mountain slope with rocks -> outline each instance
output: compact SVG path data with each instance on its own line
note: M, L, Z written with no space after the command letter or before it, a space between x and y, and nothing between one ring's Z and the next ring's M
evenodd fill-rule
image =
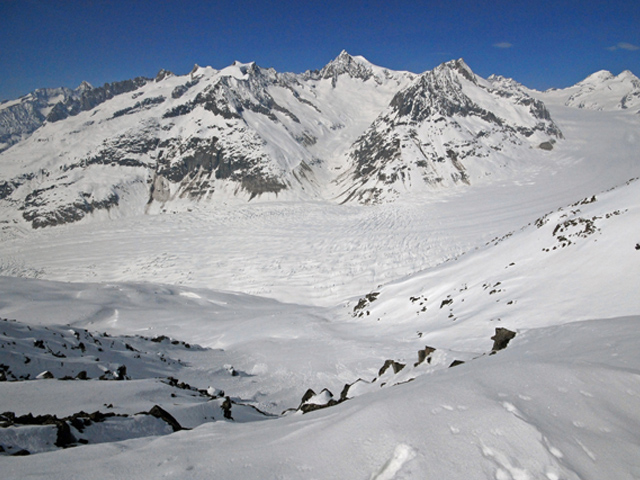
M512 85L493 83L476 76L462 60L449 62L419 76L380 68L359 57L344 52L322 69L297 75L237 62L219 71L196 66L187 76L177 76L162 70L154 80L141 78L93 88L86 85L55 104L40 128L0 156L3 177L0 181L1 201L7 216L38 228L76 222L88 217L109 217L187 208L201 202L304 199L366 202L391 201L406 191L412 193L516 174L521 156L534 163L538 157L530 148L550 149L563 136L544 105Z
M345 201L355 200L367 203L398 197L403 191L468 184L489 176L501 176L500 169L517 170L519 157L526 156L528 161L536 161L536 156L527 151L532 148L552 149L555 142L562 138L562 133L542 102L531 97L521 88L505 82L489 82L475 75L461 59L443 64L432 71L423 74L409 86L396 94L387 109L354 144L347 155L352 168L337 180L344 190L341 195Z
M75 91L65 88L52 88L48 89L39 89L16 100L10 100L0 103L0 152L28 137L32 133L39 128L56 105L60 104L73 95Z

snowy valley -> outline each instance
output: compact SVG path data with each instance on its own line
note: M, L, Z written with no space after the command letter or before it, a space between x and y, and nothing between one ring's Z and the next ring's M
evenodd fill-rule
M182 77L162 70L155 79L139 78L98 87L42 90L0 105L0 463L4 478L272 478L631 479L640 477L640 169L640 81L631 73L598 72L568 89L538 92L502 76L480 77L460 58L421 74L388 70L344 52L322 69L294 75L239 62L221 70L199 67Z

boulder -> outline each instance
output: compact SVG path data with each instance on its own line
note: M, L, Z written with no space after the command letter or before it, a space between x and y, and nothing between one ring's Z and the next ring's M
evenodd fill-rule
M516 336L516 332L511 331L505 328L497 327L495 330L495 335L491 338L494 342L492 349L492 354L507 347L510 341Z
M392 367L393 369L394 374L396 374L403 369L406 365L400 363L393 360L388 359L381 368L378 373L379 377L383 375L389 367Z
M431 353L435 352L436 349L432 347L427 346L422 350L418 351L418 362L415 363L414 366L415 367L421 364L422 364L426 359L428 363L432 362L430 357Z
M174 432L179 431L184 429L175 418L165 410L158 405L154 405L148 413L150 415L163 420L172 427Z

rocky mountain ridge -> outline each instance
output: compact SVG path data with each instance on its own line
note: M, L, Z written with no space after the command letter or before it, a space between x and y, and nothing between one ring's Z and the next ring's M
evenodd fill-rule
M345 51L320 70L299 74L283 73L239 61L221 70L196 66L188 75L178 76L163 70L153 79L140 77L95 88L85 83L75 90L59 89L39 97L34 94L0 108L0 121L13 126L5 128L8 148L0 154L0 207L6 222L27 223L36 228L75 222L88 216L151 213L187 207L194 202L306 199L367 203L389 202L405 194L468 184L518 168L518 158L534 161L539 151L549 151L563 136L543 103L518 83L501 77L480 78L461 60L448 62L420 75L383 69ZM31 114L16 115L18 107Z
M563 135L542 102L531 97L514 83L510 84L502 81L487 81L475 75L463 60L459 59L445 63L421 75L409 86L396 94L388 107L353 145L348 155L353 168L338 181L345 185L345 202L354 199L366 203L395 198L413 185L426 186L453 186L459 183L469 184L474 179L495 173L496 164L506 161L497 157L496 152L535 147L549 149ZM508 152L505 157L516 157Z

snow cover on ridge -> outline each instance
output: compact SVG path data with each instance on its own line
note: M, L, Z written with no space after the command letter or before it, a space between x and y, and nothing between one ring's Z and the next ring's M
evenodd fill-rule
M609 71L602 70L591 75L584 80L571 87L558 90L550 90L545 93L549 96L563 100L567 106L596 110L630 110L640 114L640 80L631 72L627 70L615 76Z
M55 110L59 112L31 136L2 155L3 175L0 186L1 205L17 219L38 228L76 222L91 216L114 216L164 211L168 205L187 207L195 202L219 203L236 199L332 199L370 203L393 200L403 192L412 193L501 178L524 157L527 164L541 158L531 148L550 150L563 135L540 100L533 99L524 90L505 83L491 83L476 76L462 60L449 62L419 76L404 72L393 72L343 52L321 70L294 75L237 62L221 71L196 66L188 76L177 76L161 71L154 81L139 78L94 89L88 87Z

